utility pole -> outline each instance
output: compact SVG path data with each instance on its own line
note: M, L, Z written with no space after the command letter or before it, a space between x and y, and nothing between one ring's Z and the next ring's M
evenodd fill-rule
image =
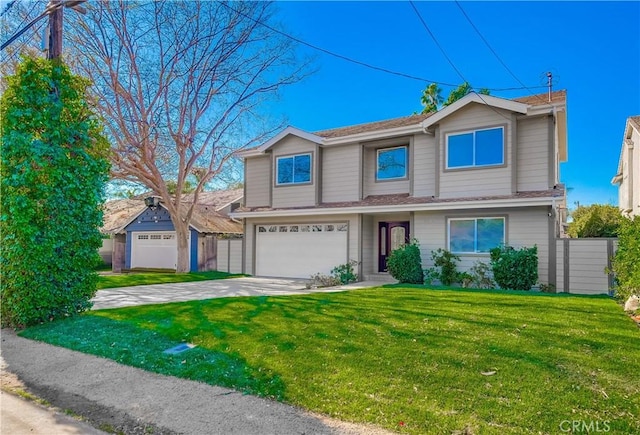
M63 8L61 4L61 0L51 0L48 7L52 8L52 12L49 15L49 40L47 58L50 60L60 58L62 51L62 40L63 18Z

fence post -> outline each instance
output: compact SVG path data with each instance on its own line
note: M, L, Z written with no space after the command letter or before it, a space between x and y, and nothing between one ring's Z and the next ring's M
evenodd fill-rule
M609 295L613 295L613 290L615 283L615 277L612 268L612 261L614 253L613 244L613 239L607 239L607 263L608 285L608 289Z
M570 239L564 239L563 242L564 242L563 259L564 263L563 267L564 275L564 293L570 293L570 256L569 258L570 252Z

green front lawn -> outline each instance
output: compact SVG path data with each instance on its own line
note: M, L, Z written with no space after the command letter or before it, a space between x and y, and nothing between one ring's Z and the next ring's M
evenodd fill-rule
M640 433L640 331L610 298L489 291L449 290L397 287L283 297L241 297L96 311L75 318L28 329L22 335L105 357L153 371L235 388L254 394L268 396L344 420L370 423L401 432L421 434L448 434L457 431L479 434L559 433L574 421L609 427L609 433ZM163 354L163 350L183 342L198 344L196 348L174 356Z
M241 275L215 271L207 272L195 272L179 274L172 272L136 272L114 275L100 275L97 286L98 290L103 289L153 284L174 283L223 279L237 277Z

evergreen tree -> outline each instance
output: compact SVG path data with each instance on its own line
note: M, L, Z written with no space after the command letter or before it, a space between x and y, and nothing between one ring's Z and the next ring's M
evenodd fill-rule
M102 222L103 188L108 176L108 143L101 133L100 124L85 100L85 91L89 84L87 80L72 75L66 66L56 60L25 58L14 75L8 78L8 86L0 101L1 128L0 203L0 266L3 272L0 287L2 325L19 328L72 315L90 308L96 289L97 275L94 269L100 260L97 251L101 244L101 235L98 229Z

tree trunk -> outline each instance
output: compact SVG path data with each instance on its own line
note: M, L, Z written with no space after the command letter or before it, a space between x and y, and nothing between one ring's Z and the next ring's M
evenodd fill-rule
M174 225L176 233L177 249L177 258L176 273L186 273L190 272L189 252L190 246L188 237L189 233L189 226L178 217L177 222L174 221Z

